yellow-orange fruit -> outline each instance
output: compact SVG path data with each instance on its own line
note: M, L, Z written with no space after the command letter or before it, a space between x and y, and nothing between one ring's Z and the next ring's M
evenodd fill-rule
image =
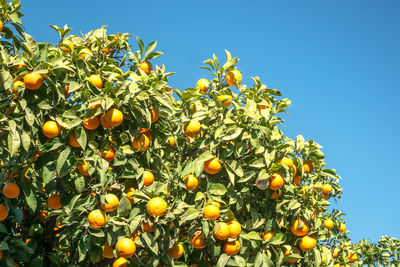
M53 121L46 121L42 127L42 130L44 135L49 138L54 138L58 136L60 134L61 130L61 129L57 122Z
M304 171L308 173L312 173L314 170L314 163L310 160L304 160L303 165Z
M14 199L18 197L20 193L20 187L16 184L11 182L4 185L3 190L3 195L8 198L10 199Z
M31 72L24 75L24 83L26 88L32 90L36 90L40 88L42 84L43 80L42 76L38 73Z
M272 193L270 198L272 199L276 199L280 197L281 196L283 191L281 190L282 191L276 190L274 190L273 193Z
M213 158L204 162L204 171L209 174L217 174L221 169L221 165L219 159L215 157L216 158Z
M136 251L136 246L133 240L129 238L122 238L117 241L115 248L119 257L128 258L134 255Z
M323 193L325 194L329 194L332 190L332 186L329 184L324 184L322 188Z
M111 108L105 113L104 118L105 122L113 127L117 127L122 124L123 120L123 113L119 110L115 108Z
M139 67L139 69L140 69L148 75L150 74L150 73L153 69L153 68L152 64L148 61L145 61L141 63Z
M132 141L132 145L136 151L137 150L138 150L142 152L146 150L149 146L150 142L149 138L144 134L142 134L134 138L134 140Z
M88 216L88 220L91 227L94 228L98 229L102 228L106 225L107 221L107 217L105 213L102 211L98 209L91 211Z
M274 232L272 231L267 232L263 233L262 238L265 242L266 241L272 240L270 239L274 236Z
M157 107L154 108L149 110L151 117L151 123L155 123L159 118L159 111Z
M338 227L338 231L340 232L344 232L346 229L346 225L344 223L340 223Z
M103 210L107 212L111 212L117 209L119 204L119 200L116 195L112 194L106 194L105 197L106 203L101 203L101 206Z
M70 145L73 147L78 148L80 147L80 144L79 144L77 139L75 133L71 133L69 136L68 140Z
M229 71L226 75L226 80L227 84L233 87L236 86L236 81L239 85L240 84L242 80L242 76L241 72L235 69L236 70Z
M205 239L203 233L200 231L198 231L192 236L190 240L190 244L195 248L197 249L201 249L205 247L204 242L205 244Z
M307 234L309 230L309 228L308 223L303 220L299 218L295 220L291 228L292 233L297 236L303 236ZM302 221L303 225L301 228L300 225Z
M90 130L94 130L98 128L100 124L100 121L98 117L96 116L92 118L84 118L83 122L83 126L87 129Z
M324 222L324 227L329 230L330 229L334 226L334 224L332 220L330 219L326 219Z
M113 251L113 249L107 244L109 243L105 243L102 247L102 256L105 258L115 258Z
M103 82L102 78L98 75L93 74L93 75L90 76L88 80L92 85L98 88L101 88L103 84Z
M229 237L232 238L236 238L240 235L241 231L241 226L239 222L237 221L230 221L227 223L229 227Z
M200 126L201 126L199 121L195 119L191 119L188 123L187 122L184 127L184 131L188 137L196 138L198 135L200 130Z
M234 241L225 242L223 246L223 251L228 255L232 256L238 254L240 250L241 246L239 241L238 240L234 240Z
M150 186L154 181L154 176L152 172L146 170L144 171L143 172L143 180L144 182L143 181L144 186Z
M197 86L202 92L207 93L209 85L209 81L207 79L201 78L203 79L199 79L196 84L196 88Z
M279 190L283 186L285 181L283 177L280 173L276 172L278 173L273 173L269 181L269 188L272 190Z
M203 212L203 217L206 219L216 220L220 215L220 210L218 206L211 204L209 204L205 206Z
M163 199L160 197L155 197L151 199L150 199L146 206L147 212L150 216L157 217L162 216L166 213L167 209L167 204L164 199Z
M298 261L300 259L287 259L289 260L285 260L289 263L294 263ZM285 250L284 256L286 256L284 257L292 255L292 251L291 253L290 250ZM294 253L299 255L300 253L300 252L297 248L293 247L292 249Z
M187 190L190 191L192 191L196 189L199 183L197 177L191 174L184 177L183 180L185 182Z
M312 249L316 244L317 241L316 240L314 237L306 235L307 236L302 237L299 244L300 248L304 251L308 251Z
M55 194L50 197L49 196L48 202L48 206L52 209L58 209L62 208L61 200L61 196L59 194Z
M126 267L128 262L127 261L124 257L119 257L118 259L114 261L113 266L114 267Z
M175 259L179 258L183 255L184 251L183 245L180 243L175 243L173 247L167 250L167 251L171 256L171 257Z
M107 152L103 152L101 155L105 160L109 162L113 161L116 151L115 150L111 145L109 145L107 146L108 150Z
M219 222L217 223L216 223L213 229L215 237L220 240L224 240L228 239L229 235L229 227L227 223L223 222Z
M6 206L2 204L0 204L0 221L1 221L5 220L8 216L8 210Z
M86 160L84 160L82 164L78 164L77 167L78 171L81 175L88 176L89 176L88 169L88 165Z
M218 101L220 102L223 107L227 107L231 104L233 97L230 95L220 95L218 96L217 97Z
M172 136L171 136L168 141L170 146L172 147L175 146L175 138Z

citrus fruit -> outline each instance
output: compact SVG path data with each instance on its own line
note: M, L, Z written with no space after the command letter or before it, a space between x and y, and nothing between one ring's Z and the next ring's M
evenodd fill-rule
M142 226L143 226L143 231L145 232L149 232L151 233L155 231L155 226L154 221L151 226L148 222L144 222Z
M215 157L211 159L204 162L204 171L209 174L217 174L221 169L221 165L218 158Z
M98 88L101 88L103 84L103 82L102 78L98 75L93 74L93 75L90 76L88 80L92 85Z
M43 80L42 76L38 73L31 72L24 75L24 83L26 88L32 90L36 90L40 88L43 82Z
M314 163L310 160L304 160L303 165L304 171L308 173L312 173L314 170Z
M203 217L206 219L216 220L220 215L220 210L218 206L211 204L209 204L205 206L203 212Z
M194 138L198 136L200 129L200 123L199 121L195 119L191 119L188 123L185 124L184 128L184 132L185 132L187 136L192 137Z
M44 135L49 138L54 138L58 136L60 134L61 130L61 129L57 122L53 121L46 121L42 127L42 130Z
M8 210L6 206L2 204L0 204L0 221L1 221L5 220L8 216Z
M348 259L350 263L352 263L356 261L358 257L356 253L350 252L348 254Z
M340 223L338 227L338 231L340 232L344 232L346 229L346 225L344 223Z
M163 199L160 197L155 197L151 199L150 199L146 206L147 212L149 215L154 217L163 216L166 212L167 208L167 204L164 199Z
M274 190L273 193L272 193L270 198L272 199L276 199L280 197L282 194L282 189L281 191L277 190Z
M8 198L10 199L14 199L18 197L20 193L20 187L16 184L12 182L11 182L4 185L3 190L3 195Z
M153 68L152 64L148 61L145 61L141 63L139 67L139 69L140 69L145 73L148 75L150 74L150 73L153 69Z
M13 94L17 97L18 97L17 91L18 87L24 86L24 83L20 80L14 80L13 90Z
M196 189L199 183L197 177L191 174L184 177L183 180L185 182L187 190L190 191L192 191Z
M291 253L291 251L286 249L284 254L285 258L287 256L293 255L292 254L293 251L294 254L298 254L299 256L300 252L297 248L293 247L292 246L292 251ZM296 258L292 259L285 260L289 263L294 263L298 261L298 259Z
M238 254L240 250L241 246L239 241L237 240L232 240L234 241L225 242L223 246L223 251L228 255L232 256Z
M129 200L131 204L134 204L134 192L136 190L132 187L131 187L127 189L126 196Z
M301 238L299 245L302 250L306 252L307 251L311 250L315 246L317 241L316 240L314 237L307 235Z
M229 71L226 75L226 81L228 85L233 87L236 86L236 82L238 84L240 84L242 80L242 76L241 72L235 69L236 70Z
M137 150L138 150L142 152L146 150L149 146L150 141L148 137L144 134L142 134L134 138L134 140L132 141L132 145L136 151Z
M78 148L80 147L80 144L79 144L77 139L75 133L71 133L69 136L68 140L70 145L73 147Z
M175 140L174 136L170 136L172 137L169 137L168 141L170 146L172 147L175 146Z
M332 186L329 184L325 184L322 186L322 190L324 194L329 194L332 190Z
M297 176L294 176L293 182L296 186L300 185L301 181L301 177L296 175Z
M119 110L115 108L111 108L106 112L104 116L104 120L106 123L106 124L111 126L112 127L116 127L122 124L123 120L123 113Z
M284 164L290 168L294 166L293 164L293 160L290 158L286 156L285 156L279 160L278 159L278 163L280 163Z
M197 249L201 249L205 247L204 242L205 244L205 239L203 233L200 231L198 231L192 236L190 240L190 244L195 248Z
M332 228L334 224L332 220L330 219L326 219L324 222L324 227L329 230L330 229Z
M257 104L257 108L259 112L260 112L265 109L267 109L271 107L271 103L268 99L264 99L264 102L265 100L266 104Z
M117 196L113 194L106 194L105 197L106 203L101 203L101 206L103 210L107 212L111 212L117 209L119 204L119 200Z
M83 121L83 125L86 129L90 130L94 130L98 128L100 124L100 121L98 117L96 116L92 118L84 118Z
M49 196L48 202L48 206L52 209L58 209L62 208L61 200L61 196L59 194L55 194L50 197Z
M196 84L196 88L197 86L202 92L207 93L209 85L209 81L207 79L201 78L203 79L199 79Z
M155 123L159 118L159 111L157 107L154 108L149 110L151 117L151 123Z
M146 170L144 171L143 172L143 182L144 186L150 186L154 181L154 176L152 172Z
M167 251L171 256L171 257L175 259L179 258L183 255L184 251L183 245L180 243L175 243L174 246L167 250Z
M274 232L273 231L270 231L263 233L262 238L264 241L268 241L272 239L271 238L274 236Z
M88 165L86 160L84 160L82 164L78 164L77 167L78 171L81 175L88 176L89 176L88 169Z
M234 220L235 221L230 221L227 223L229 227L229 237L232 238L236 238L240 235L241 231L241 226L239 222Z
M115 267L126 267L128 262L127 261L125 258L121 257L119 257L119 258L115 260L112 266Z
M285 181L283 177L280 173L276 172L278 173L273 173L270 179L269 180L269 188L272 190L278 190L283 186Z
M218 96L217 97L218 101L220 102L223 107L228 107L230 105L233 98L231 95L220 95Z
M108 151L102 153L101 155L105 160L109 162L113 161L115 154L116 150L115 152L115 149L110 145L107 146Z
M123 238L118 240L115 246L115 248L119 257L128 258L134 255L136 251L136 246L133 240L129 238Z
M223 222L219 222L217 223L216 223L213 229L213 230L215 237L216 238L220 240L224 240L228 239L229 235L229 227L227 223Z
M107 244L109 243L105 243L102 247L102 256L105 258L115 258L113 251L113 249Z
M309 228L308 223L303 220L299 218L295 220L291 228L292 233L297 236L303 236L307 234L309 230ZM299 225L304 224L301 226Z
M98 209L91 211L88 216L88 220L91 227L94 228L98 229L102 228L106 225L107 221L107 217L105 213L102 211Z

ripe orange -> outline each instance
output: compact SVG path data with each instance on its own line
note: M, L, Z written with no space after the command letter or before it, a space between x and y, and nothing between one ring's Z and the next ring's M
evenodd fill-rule
M338 231L340 232L344 232L346 229L346 225L344 223L340 223L338 227Z
M115 248L119 257L128 258L134 255L136 251L136 246L133 240L129 238L122 238L117 241Z
M2 32L3 28L3 24L1 20L0 21L0 32Z
M109 243L104 243L104 245L102 247L102 256L105 258L115 258L113 251L113 249L107 244Z
M203 79L199 79L196 84L196 88L197 86L202 92L207 93L209 85L209 81L207 79L201 78Z
M303 220L299 218L295 220L291 228L292 233L297 236L303 236L307 234L309 230L309 228L308 223ZM300 225L302 222L303 224L303 226L301 228Z
M238 240L234 240L234 241L225 242L223 246L223 251L228 255L232 256L238 254L240 250L241 246L239 241Z
M132 141L132 145L136 151L137 150L138 150L142 152L146 150L149 146L150 141L148 137L144 134L142 134L134 138L134 140Z
M78 171L81 175L88 176L89 176L88 169L88 165L86 160L84 160L82 164L78 164L77 167Z
M292 255L292 252L290 250L285 250L284 256L286 256L284 257ZM291 259L285 260L289 263L294 263L298 261L300 259L298 259L294 258L296 259ZM292 246L292 251L295 253L293 254L298 254L299 256L300 252L297 248L293 247Z
M141 63L139 67L139 69L140 69L148 75L150 74L150 73L153 69L153 68L152 64L148 61L145 61Z
M332 186L329 184L324 184L322 188L323 193L325 194L329 194L332 190Z
M348 254L348 259L350 263L352 263L356 261L358 257L358 255L356 253L350 252Z
M187 190L190 191L192 191L196 189L199 183L197 177L191 174L184 177L183 180L185 182Z
M134 233L132 238L136 245L136 247L140 247L142 245L136 244L139 243L140 239L140 235L141 231L140 230L136 230Z
M119 200L117 196L113 194L106 194L105 197L105 199L107 203L101 203L101 206L103 210L107 212L111 212L117 209L119 204Z
M209 204L205 206L203 212L203 217L206 219L216 220L220 215L220 210L218 206L211 204Z
M229 71L226 75L226 81L228 85L233 87L236 86L236 83L240 84L242 80L242 76L241 72L235 69L236 70Z
M36 90L40 88L42 84L43 80L42 76L38 73L35 73L31 72L24 75L24 83L26 88L32 90Z
M299 245L302 250L306 252L307 251L311 250L315 246L317 241L316 240L314 237L307 235L303 237L302 237L300 241Z
M69 143L72 147L79 148L80 146L80 144L79 144L77 139L75 133L71 133L69 136Z
M65 46L62 46L63 51L69 54L70 54L73 49L74 49L74 47L73 43L69 40L65 40L61 43Z
M190 244L195 248L197 249L201 249L205 247L204 242L205 244L205 239L203 233L200 231L198 231L192 236L190 240Z
M333 257L336 258L337 258L340 252L340 249L337 247L336 246L333 252Z
M270 239L274 236L274 232L272 231L267 232L263 233L262 238L265 242L266 241L272 240Z
M0 221L1 221L5 220L8 216L8 210L6 206L2 204L0 204Z
M108 150L109 151L102 153L101 157L102 156L106 161L110 162L113 161L115 154L116 150L115 152L115 149L110 145L107 146Z
M293 164L293 160L290 158L286 156L285 156L279 160L278 159L278 163L280 163L284 164L290 168L294 166Z
M200 123L199 121L195 119L191 119L188 123L185 124L184 129L185 134L190 137L194 138L198 136L200 129Z
M109 124L112 127L116 127L122 124L123 120L123 113L119 110L115 108L110 108L105 114L103 119L108 127ZM104 125L103 126L104 128Z
M152 225L148 224L150 223L144 222L142 226L143 227L143 231L146 232L148 232L153 233L155 230L155 225L153 220Z
M154 181L154 176L152 172L148 171L144 170L146 171L143 171L143 176L144 186L150 186Z
M91 51L87 48L83 48L80 52L79 54L79 58L82 60L84 60L88 54L91 54Z
M105 213L102 211L98 209L91 211L88 216L88 220L91 227L94 228L98 229L102 228L106 225L107 221L107 217Z
M169 141L169 144L172 148L175 144L175 140L174 136L171 136L168 141Z
M11 182L4 185L3 190L3 195L8 198L10 199L14 199L18 197L20 193L20 187L16 184Z
M134 191L136 190L132 187L128 188L127 187L126 193L127 191L126 196L128 198L132 205L133 203L134 205Z
M224 240L228 239L229 235L229 227L227 223L223 222L219 222L217 223L216 223L213 229L215 237L220 240Z
M334 224L332 220L330 219L326 219L324 222L324 227L329 230L330 229L332 228Z
M66 98L70 97L71 93L70 94L68 86L64 86L63 89L64 89L64 93Z
M96 116L92 118L84 118L83 122L83 126L87 129L90 130L94 130L98 128L100 124L100 121L98 117Z
M121 257L118 258L118 259L114 261L113 266L114 267L126 267L128 262L127 261L125 258Z
M38 212L38 217L40 221L44 221L46 218L48 214L49 213L45 210L42 210Z
M3 257L3 252L4 251L0 250L0 261ZM2 28L2 23L1 26L0 33ZM1 20L0 22L1 24Z
M278 173L273 173L269 181L269 188L272 190L279 190L283 186L285 181L283 177L280 173L276 172Z
M146 206L147 212L149 215L155 217L162 216L166 213L167 209L167 204L164 199L163 199L160 197L155 197L151 199L150 199Z
M296 177L295 175L293 181L296 186L300 185L301 181L301 177L296 175Z
M111 52L111 49L107 48L104 48L100 51L103 53L107 55Z
M215 157L215 158L208 160L204 162L204 171L209 174L217 174L221 169L221 165L218 158Z
M282 195L283 191L281 190L282 191L276 190L274 190L273 193L272 193L270 198L272 199L276 199L280 197Z
M184 251L183 245L180 243L175 243L173 247L169 248L167 251L171 256L171 257L175 259L179 258L183 255Z
M230 95L221 95L217 96L217 98L223 107L227 107L231 104L233 97Z
M54 138L58 136L60 134L61 130L61 129L57 122L53 121L46 121L42 127L42 130L44 135L49 138Z
M241 231L241 226L239 222L234 220L227 223L229 227L229 237L232 238L236 238L240 235Z
M314 163L310 160L304 160L303 165L304 171L308 173L312 173L314 170Z
M271 102L267 99L263 99L265 100L267 104L257 104L257 108L260 113L261 111L262 110L267 109L271 107Z
M90 76L88 80L92 85L98 88L101 88L103 84L103 82L102 78L98 75L93 74L93 75Z
M61 196L59 194L55 194L50 197L49 196L48 202L48 206L52 209L61 209L62 207L61 200Z
M18 96L17 91L18 87L23 86L24 86L24 84L21 80L17 79L15 81L14 79L13 93L17 98Z
M151 117L151 123L155 123L159 118L159 111L157 107L154 108L149 110Z

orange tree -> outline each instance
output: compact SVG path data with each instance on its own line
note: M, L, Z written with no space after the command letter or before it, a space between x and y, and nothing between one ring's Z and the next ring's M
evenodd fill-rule
M242 84L242 74L237 68L238 59L226 52L226 62L220 63L216 56L204 62L210 76L182 92L167 85L170 74L163 66L153 66L151 61L163 53L155 51L156 41L145 46L138 36L135 46L128 43L129 34L108 35L104 27L80 37L69 35L71 28L51 26L61 37L58 44L38 43L22 29L19 1L0 3L0 172L2 194L0 200L0 264L10 266L21 265L42 266L108 266L276 266L280 265L337 266L351 264L399 263L399 244L397 239L383 239L377 245L364 241L353 245L348 236L342 212L334 209L328 212L329 200L340 199L339 177L333 169L327 169L321 147L315 142L299 136L294 140L285 137L279 128L282 122L279 116L291 103L278 90L268 88L255 76L251 85Z

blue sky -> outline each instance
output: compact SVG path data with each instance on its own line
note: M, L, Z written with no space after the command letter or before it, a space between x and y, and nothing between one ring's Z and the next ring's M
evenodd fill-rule
M239 67L249 84L248 76L259 76L268 87L278 89L292 101L283 131L292 139L300 134L321 144L330 168L335 168L343 179L340 184L344 188L343 201L335 206L346 213L347 226L354 241L366 238L376 241L382 234L400 238L399 228L400 210L398 195L400 180L397 158L400 147L398 140L400 129L400 112L397 105L400 94L400 34L400 1L386 0L287 1L157 1L121 1L113 2L101 0L63 1L62 5L49 0L23 1L24 22L27 32L40 41L57 42L58 34L47 26L53 24L61 26L68 24L77 35L107 24L109 33L126 32L139 36L147 43L157 39L160 50L166 52L157 63L164 63L169 71L178 72L170 81L171 86L182 89L193 86L200 77L209 78L207 71L199 69L204 60L211 57L213 52L223 59L225 48L240 59Z

